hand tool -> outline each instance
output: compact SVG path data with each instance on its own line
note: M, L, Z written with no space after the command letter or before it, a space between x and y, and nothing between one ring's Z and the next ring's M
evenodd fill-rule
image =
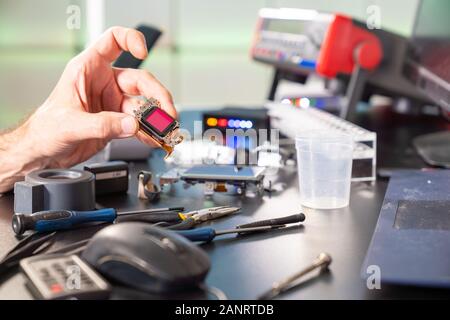
M326 253L320 253L316 259L314 260L312 264L299 272L280 281L273 284L271 289L265 293L261 295L258 299L271 299L277 296L291 287L292 283L305 275L309 273L317 268L320 268L320 272L327 270L332 261L332 259L330 255Z
M25 258L30 256L39 254L43 252L53 245L54 241L55 232L45 235L36 237L36 235L34 234L29 235L24 238L12 249L8 252L0 262L0 275L7 272L18 264L21 259Z
M212 228L207 227L203 228L199 228L190 230L176 230L174 231L192 241L204 242L208 242L213 240L217 236L227 234L249 232L254 232L265 231L273 229L277 229L284 228L286 225L276 225L274 226L267 226L248 228L234 229L222 230L218 231Z
M263 220L245 224L239 225L238 224L237 228L242 228L257 227L262 226L281 225L302 222L305 220L305 215L302 213L298 214L296 214L288 216L278 218Z
M28 230L33 230L39 232L46 232L66 229L70 229L77 225L89 222L113 222L119 217L132 215L147 214L147 215L154 214L155 222L167 220L172 221L179 221L179 216L174 212L183 210L182 206L172 208L160 208L140 210L120 212L113 208L107 208L91 211L56 210L42 211L27 215L18 213L13 215L12 224L12 228L17 235L21 235Z
M144 171L144 170L139 172L138 177L138 198L141 199L146 199L150 201L151 202L157 201L160 197L161 189L157 184L153 183L152 178L152 173L149 171Z
M167 229L172 230L183 230L192 229L195 225L206 221L216 219L228 215L232 214L240 210L240 207L219 206L219 207L206 208L204 209L193 211L186 213L180 213L179 215L182 220L180 223L166 227Z

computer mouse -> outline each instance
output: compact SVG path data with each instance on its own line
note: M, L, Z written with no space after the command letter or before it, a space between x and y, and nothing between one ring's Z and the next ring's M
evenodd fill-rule
M202 284L210 268L210 260L205 252L192 242L174 232L140 222L123 222L106 227L95 234L82 254L82 258L94 267L107 278L136 289L142 290L153 293L168 293L197 288Z

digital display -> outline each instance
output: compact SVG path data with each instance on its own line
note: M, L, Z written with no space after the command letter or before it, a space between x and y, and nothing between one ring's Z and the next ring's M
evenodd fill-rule
M302 21L298 20L276 19L269 19L266 23L264 29L268 31L278 32L280 33L303 34L304 32L304 24Z
M155 108L153 112L152 112L145 118L146 122L162 134L173 122L174 121L166 112L161 109L157 108Z

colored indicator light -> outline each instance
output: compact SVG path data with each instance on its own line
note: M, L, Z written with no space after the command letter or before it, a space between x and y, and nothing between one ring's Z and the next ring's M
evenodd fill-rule
M218 120L218 126L221 127L226 127L228 122L227 119L224 119L222 118Z
M240 128L244 129L247 128L247 121L241 120L240 123Z
M305 98L301 98L299 103L300 107L304 108L308 108L310 105L310 101L309 99L304 97Z
M211 118L213 117L207 119L207 125L211 127L213 127L217 126L218 122L219 121L215 118Z
M235 120L234 123L234 128L240 128L240 122L242 121L238 120Z
M228 122L228 127L233 128L234 126L234 119L229 119Z
M252 121L248 120L247 123L247 128L249 128L249 129L253 127L253 125Z

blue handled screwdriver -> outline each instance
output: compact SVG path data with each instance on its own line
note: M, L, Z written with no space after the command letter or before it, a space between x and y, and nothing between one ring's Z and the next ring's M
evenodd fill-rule
M244 233L265 231L273 229L277 229L284 228L286 225L274 225L272 226L265 226L244 228L221 230L218 231L212 228L208 227L194 229L188 230L175 230L173 231L192 241L199 242L209 242L213 240L217 236L228 234L236 233L240 234Z
M117 217L122 216L145 214L155 214L155 222L164 221L171 221L180 219L177 212L183 211L184 207L173 207L169 208L159 208L120 212L113 208L107 208L90 211L56 210L42 211L30 214L23 214L17 213L13 215L12 224L12 228L17 235L21 235L28 230L33 230L37 232L45 232L70 229L80 224L91 222L107 222L111 223L115 221Z

